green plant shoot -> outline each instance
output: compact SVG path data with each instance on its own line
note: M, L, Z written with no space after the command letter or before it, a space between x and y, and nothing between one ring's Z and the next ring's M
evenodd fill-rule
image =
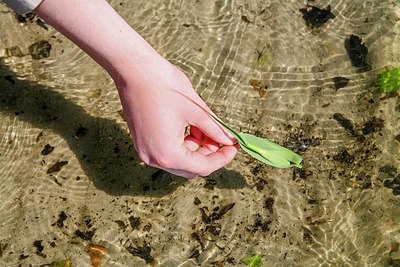
M262 162L271 166L281 168L288 168L293 167L302 168L301 161L302 163L303 158L299 155L291 151L290 150L270 141L247 133L238 132L234 130L217 117L207 112L211 117L221 125L238 140L239 145L242 149L253 157Z
M251 267L261 267L262 265L262 260L260 255L256 255L249 257L242 260L242 261L246 266Z
M184 97L199 107L224 128L237 139L239 146L247 153L256 159L266 164L279 168L288 168L293 167L302 168L302 164L303 158L299 155L295 153L290 150L268 140L246 133L238 132L233 129L217 117L209 112L195 101L189 97L175 90L171 89L172 90Z
M394 68L386 70L379 74L377 79L377 83L379 87L382 92L387 93L398 91L400 90L400 67L396 67L398 68Z

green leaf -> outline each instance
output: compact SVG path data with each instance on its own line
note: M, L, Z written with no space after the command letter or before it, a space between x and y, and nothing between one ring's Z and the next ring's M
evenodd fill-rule
M211 114L208 114L226 129L230 133L237 139L239 144L242 149L253 157L262 162L269 165L280 168L289 168L294 166L298 168L302 168L301 162L303 160L301 156L293 152L288 149L281 146L268 140L246 133L237 132L217 117Z
M270 141L250 134L244 133L240 133L240 134L246 145L240 147L248 153L255 158L269 165L280 168L288 168L294 166L298 168L302 168L301 161L302 163L303 158L299 155L295 153L290 150Z
M262 259L260 255L256 255L249 257L242 260L242 261L246 266L251 267L261 267L262 265Z

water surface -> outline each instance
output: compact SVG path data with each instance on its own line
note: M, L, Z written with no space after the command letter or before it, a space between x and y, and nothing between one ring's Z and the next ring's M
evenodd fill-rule
M91 266L88 248L96 244L105 251L103 266L215 266L240 266L243 258L257 254L262 255L264 266L399 266L400 218L400 197L396 188L400 187L399 136L400 105L398 95L382 95L374 83L378 73L388 66L399 66L400 3L396 1L258 1L254 0L218 1L112 1L111 5L164 56L184 71L191 80L195 89L217 114L236 129L262 136L298 151L305 158L303 171L276 169L263 165L240 153L231 164L207 177L190 182L141 164L132 147L116 90L110 77L87 56L64 37L35 18L19 21L7 7L1 5L0 72L0 260L6 266L38 266L69 258L75 266ZM345 44L353 34L368 51L364 63L358 66L350 58ZM304 12L312 10L312 6L331 11L326 21L316 25L303 19Z

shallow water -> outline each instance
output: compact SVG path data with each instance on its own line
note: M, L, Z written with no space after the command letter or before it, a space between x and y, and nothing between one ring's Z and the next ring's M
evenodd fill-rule
M398 95L382 95L374 83L377 75L384 67L400 65L400 3L396 1L242 1L122 1L109 1L118 12L164 56L183 70L193 82L194 87L215 112L236 128L268 138L298 151L305 159L303 171L274 169L260 164L240 153L230 165L208 177L189 182L141 164L132 148L116 90L109 76L81 51L58 33L34 19L19 23L13 13L4 6L0 6L0 64L0 262L6 266L38 266L69 258L75 266L91 266L88 250L89 245L101 245L105 252L102 266L146 266L146 262L154 266L240 266L243 258L257 254L261 255L265 266L400 266L400 254L396 249L400 240L400 196L386 185L400 175L399 152L399 129L400 107ZM344 44L352 34L360 37L368 50L367 69L353 66ZM307 8L307 4L323 9L330 5L333 17L317 29L306 23L300 9ZM31 45L43 40L49 42L40 44L51 53L34 57ZM259 80L259 90L254 89L249 80Z

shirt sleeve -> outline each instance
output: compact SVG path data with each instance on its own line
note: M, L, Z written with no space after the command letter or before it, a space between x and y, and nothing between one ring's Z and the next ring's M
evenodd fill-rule
M13 9L15 12L21 15L25 14L34 10L43 0L3 0L3 2Z

